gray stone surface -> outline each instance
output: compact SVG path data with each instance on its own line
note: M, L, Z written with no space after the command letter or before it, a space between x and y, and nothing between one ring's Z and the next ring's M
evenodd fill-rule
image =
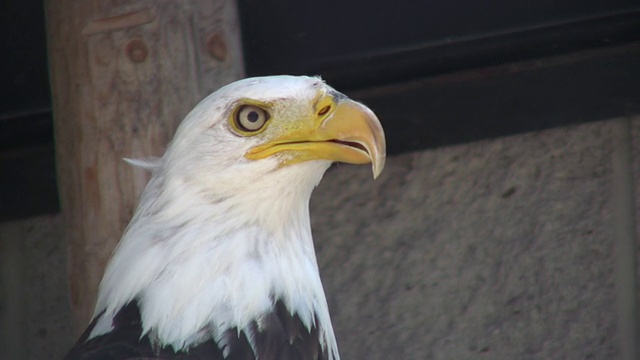
M611 156L610 122L596 123L455 146L390 158L382 176L374 183L367 168L340 165L330 170L312 199L312 221L321 269L343 359L610 359L618 356L610 210Z
M72 342L70 309L69 304L67 281L66 247L63 241L62 217L58 215L52 215L17 221L7 222L0 224L0 242L2 246L0 257L3 262L1 278L2 297L0 299L0 327L3 331L0 341L0 359L14 360L23 359L61 359L69 348ZM9 268L6 264L14 265Z

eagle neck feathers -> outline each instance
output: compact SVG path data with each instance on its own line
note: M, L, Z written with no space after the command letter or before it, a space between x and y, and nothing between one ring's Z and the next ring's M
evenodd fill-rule
M143 335L147 334L156 342L180 352L212 338L222 349L227 348L229 329L244 332L251 346L256 347L256 333L281 303L289 315L297 317L309 333L317 331L322 352L330 359L340 359L318 270L310 228L308 206L311 193L329 164L321 160L290 168L266 173L258 187L244 183L236 184L238 188L227 191L212 191L200 183L204 180L174 175L164 167L158 166L142 198L139 208L111 260L101 284L95 315L98 320L89 338L109 332L113 318L119 310L134 300L139 304ZM288 186L295 181L299 186ZM267 199L280 199L276 203Z

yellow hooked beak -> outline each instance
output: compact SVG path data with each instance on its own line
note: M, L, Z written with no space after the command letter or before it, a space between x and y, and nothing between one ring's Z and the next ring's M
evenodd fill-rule
M356 164L362 164L371 163L374 179L380 174L385 164L386 148L384 132L378 119L374 113L365 106L346 98L331 100L326 113L320 112L314 115L312 121L303 121L297 122L295 127L287 127L282 134L264 144L254 147L247 152L245 157L254 160L266 158L277 153L287 153L292 155L285 161L285 165L318 159Z

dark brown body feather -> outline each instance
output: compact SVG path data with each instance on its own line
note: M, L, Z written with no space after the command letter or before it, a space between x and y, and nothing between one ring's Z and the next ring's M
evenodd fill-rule
M277 302L273 312L269 314L259 330L255 322L251 324L248 332L254 336L255 352L250 345L246 333L235 328L227 330L224 335L229 355L223 358L223 351L214 340L209 340L185 351L175 352L172 347L153 346L148 335L141 336L142 331L139 308L137 302L133 301L119 311L113 321L114 330L86 341L101 314L92 322L66 357L66 360L164 359L253 360L327 360L327 355L320 347L317 326L307 330L297 315L291 316L282 302Z

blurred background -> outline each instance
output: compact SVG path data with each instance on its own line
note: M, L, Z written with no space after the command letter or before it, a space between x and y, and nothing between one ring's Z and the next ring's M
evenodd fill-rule
M329 171L312 198L311 211L318 260L343 359L639 359L637 243L640 181L640 6L633 0L435 1L328 0L314 3L290 0L244 0L118 1L28 0L0 3L0 359L60 359L89 320L103 267L131 216L148 175L132 170L121 158L160 156L179 122L199 100L222 85L246 76L285 74L321 75L330 85L373 108L385 128L389 153L387 167L378 180L371 181L369 168L337 164Z

